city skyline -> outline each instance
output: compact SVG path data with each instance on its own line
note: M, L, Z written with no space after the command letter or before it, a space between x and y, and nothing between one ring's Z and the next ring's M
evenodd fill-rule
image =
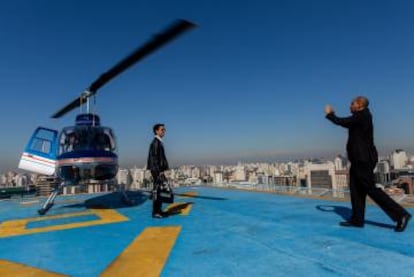
M350 163L342 156L338 155L333 159L317 160L319 159L278 162L240 162L231 165L213 164L200 166L194 165L182 165L166 171L167 178L176 186L201 185L226 186L245 189L247 188L272 189L284 191L286 189L291 192L304 189L330 190L334 191L334 197L344 197L344 193L348 191ZM412 195L414 191L414 156L400 149L394 151L385 157L381 157L374 171L377 185L383 187L388 193L400 196L402 201L404 194ZM92 182L87 186L81 186L77 188L66 188L62 193L99 192L108 191L115 183L122 184L131 190L147 189L152 181L151 172L145 167L135 167L129 168L119 168L115 179L104 181L100 183ZM0 173L0 186L7 188L25 188L24 192L29 188L32 193L36 190L39 194L39 189L47 178L38 174L20 173L10 171L6 173ZM266 186L271 184L272 188Z
M345 164L350 164L345 154L337 154L330 157L317 157L297 158L273 160L244 160L242 159L232 162L221 163L215 162L201 164L193 163L171 164L170 171L184 167L194 167L198 168L209 167L229 167L243 165L278 164L304 163L308 162L317 164L320 163L331 162L336 163L335 161L339 158ZM401 161L397 163L392 163L396 170L403 168L409 169L414 166L414 154L408 152L403 149L396 149L384 155L379 155L378 164L384 161L390 161L397 158ZM0 168L0 174L12 173L25 174L31 174L38 175L38 173L32 173L16 168L8 169ZM137 169L146 170L146 162L141 164L120 165L118 170L131 169Z
M152 124L163 121L168 129L165 141L168 158L173 165L187 164L230 163L241 160L250 161L330 157L345 153L346 130L330 125L324 118L323 107L330 102L341 117L348 115L348 104L359 93L369 97L374 118L375 138L379 153L384 154L398 148L413 152L414 129L410 129L414 82L411 77L414 67L414 59L411 54L414 43L412 32L414 3L406 1L321 1L227 1L182 1L178 3L136 3L132 1L120 1L115 4L109 1L63 2L44 1L40 3L22 1L0 4L1 66L0 89L7 100L0 111L2 142L0 146L0 170L16 169L22 150L33 130L39 125L57 129L74 124L75 111L58 121L49 119L50 115L78 95L92 81L116 62L178 17L195 21L199 26L129 70L100 91L97 100L97 109L104 125L113 127L118 138L120 166L144 165L152 135Z

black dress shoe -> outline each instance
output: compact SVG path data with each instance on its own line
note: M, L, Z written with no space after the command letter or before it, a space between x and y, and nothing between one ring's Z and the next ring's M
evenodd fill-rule
M166 217L163 213L155 213L151 215L153 216L151 217L159 219Z
M397 224L394 230L397 232L403 232L406 228L408 224L408 223L412 216L409 214L403 216L402 217L398 222L397 220Z
M340 222L339 225L345 227L353 227L362 228L364 227L364 223L360 223L351 221L342 221L344 222Z

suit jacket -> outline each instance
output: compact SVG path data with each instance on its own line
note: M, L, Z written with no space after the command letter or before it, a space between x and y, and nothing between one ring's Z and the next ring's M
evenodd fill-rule
M154 138L150 145L148 158L147 163L147 169L154 173L158 175L159 173L169 169L168 162L166 158L164 149L163 144L158 138Z
M347 155L351 163L362 162L367 162L373 165L377 164L378 156L377 150L374 144L373 131L372 116L368 108L364 109L364 110L353 113L350 117L340 118L333 113L329 114L325 117L335 124L343 127L348 129Z

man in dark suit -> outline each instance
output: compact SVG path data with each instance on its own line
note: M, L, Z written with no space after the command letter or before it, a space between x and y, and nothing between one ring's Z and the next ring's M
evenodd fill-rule
M153 196L153 205L152 216L155 218L162 218L166 216L166 214L162 212L162 202L158 199L156 191L157 191L157 180L165 171L169 169L168 162L165 155L162 138L164 137L166 130L164 124L154 124L153 131L155 136L150 146L147 164L147 169L150 170L154 181L152 198Z
M391 198L381 189L376 187L374 171L378 158L377 150L374 144L373 131L372 116L368 108L369 102L366 97L360 96L354 99L351 103L350 110L352 115L348 117L342 118L336 116L334 111L330 105L325 107L326 118L335 124L348 129L347 155L351 163L350 174L350 189L351 195L352 215L350 219L340 223L341 226L350 227L364 227L366 196L370 196L396 224L395 231L400 232L404 231L411 217L408 212Z

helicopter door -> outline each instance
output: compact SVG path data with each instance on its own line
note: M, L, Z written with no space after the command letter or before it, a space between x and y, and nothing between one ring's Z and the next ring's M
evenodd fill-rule
M57 143L57 139L58 131L41 127L38 127L33 134L30 139L21 157L18 168L41 174L48 175L52 175L55 173L56 163Z

